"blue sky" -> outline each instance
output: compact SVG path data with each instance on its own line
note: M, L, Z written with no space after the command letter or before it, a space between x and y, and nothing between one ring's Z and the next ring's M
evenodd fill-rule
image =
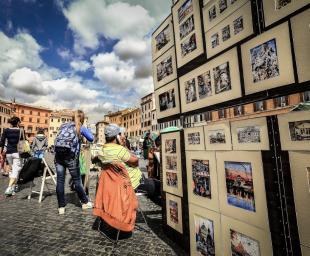
M153 90L151 44L150 34L171 13L171 1L166 0L43 0L0 0L0 99L7 100L14 98L20 102L57 109L82 109L90 118L92 125L103 118L108 111L131 107L138 106L142 97Z

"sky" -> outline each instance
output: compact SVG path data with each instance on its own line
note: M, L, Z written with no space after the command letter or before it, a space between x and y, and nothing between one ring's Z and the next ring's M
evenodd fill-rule
M115 111L129 107L139 106L142 97L153 91L151 40L151 34L164 20L171 13L171 0L0 0L0 99L7 100L15 98L18 102L56 109L82 109L89 118L92 128L98 121L102 120L109 110Z

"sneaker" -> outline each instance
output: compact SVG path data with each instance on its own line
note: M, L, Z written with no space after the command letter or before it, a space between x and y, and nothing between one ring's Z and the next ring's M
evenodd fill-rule
M58 208L59 215L60 214L64 214L65 212L65 207L62 207Z
M93 203L89 201L87 204L82 204L82 209L90 209L94 207L94 204Z
M12 195L14 191L15 190L11 187L8 187L5 192L5 195Z
M4 173L4 169L2 167L0 170L1 173Z

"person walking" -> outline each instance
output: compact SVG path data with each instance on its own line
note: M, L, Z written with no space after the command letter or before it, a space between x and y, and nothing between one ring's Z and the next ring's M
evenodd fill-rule
M20 139L22 131L19 129L20 123L21 123L19 118L15 116L8 120L8 123L12 125L12 128L7 128L9 129L4 130L0 143L0 153L2 153L2 151L5 144L5 140L7 140L7 147L6 156L8 163L10 167L9 174L9 183L8 187L5 192L5 194L10 196L15 194L13 186L22 168L22 162L17 150L17 145ZM25 133L23 130L24 136L24 138L26 138ZM0 156L2 162L2 154Z
M44 129L40 127L38 130L37 135L35 135L32 145L32 152L34 153L34 157L38 158L42 158L44 157L44 153L48 145L47 137L48 136L44 135Z
M144 158L146 161L146 167L148 171L149 159L149 148L154 146L154 142L152 138L152 134L151 133L147 133L144 139L143 144L143 154Z
M58 210L59 214L64 214L65 212L66 201L65 200L64 187L67 167L75 185L75 190L82 204L82 209L86 209L93 208L93 203L90 202L86 196L85 191L82 184L81 177L79 161L79 155L80 147L82 136L92 143L93 137L90 127L89 122L87 122L87 128L83 125L85 117L84 112L80 110L76 110L73 114L71 123L65 124L60 128L60 131L57 135L55 141L55 163L57 175L57 182L56 191L58 202Z

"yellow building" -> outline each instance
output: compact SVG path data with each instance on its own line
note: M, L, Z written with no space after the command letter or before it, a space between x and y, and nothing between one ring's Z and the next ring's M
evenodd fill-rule
M126 130L125 135L130 137L141 138L142 131L141 130L141 108L133 107L135 108L129 108L124 111L123 110L122 121L122 128L123 126Z
M151 113L152 115L153 108L155 108L155 96L154 92L144 96L141 100L141 108L142 112L141 116L142 120L141 121L141 125L142 133L147 132L151 132L152 128L152 118Z

